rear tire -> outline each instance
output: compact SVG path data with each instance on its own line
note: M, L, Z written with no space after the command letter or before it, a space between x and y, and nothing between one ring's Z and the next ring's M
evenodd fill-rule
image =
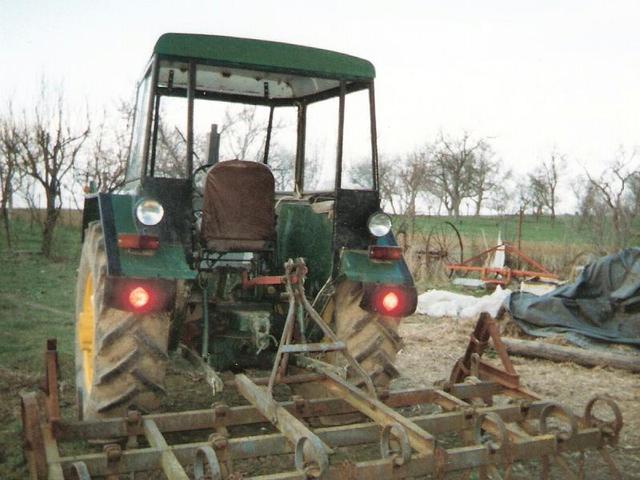
M344 281L337 286L333 301L326 307L335 309L331 314L335 331L338 338L346 342L348 350L369 376L377 389L385 389L392 379L400 375L394 364L398 352L402 346L402 341L398 334L399 319L394 318L363 310L360 306L363 294L363 287L361 283ZM364 380L354 372L348 371L348 380L359 386L364 387ZM336 358L340 358L340 354L334 354Z
M86 231L79 268L76 301L76 337L75 344L77 400L80 419L87 419L123 416L130 407L145 413L159 408L159 396L165 393L163 385L168 357L167 352L170 317L169 312L140 314L119 310L105 305L106 269L107 261L102 230L99 221L89 224Z

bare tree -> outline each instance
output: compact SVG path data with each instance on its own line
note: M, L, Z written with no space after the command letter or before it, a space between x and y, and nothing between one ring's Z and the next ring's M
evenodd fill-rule
M260 121L256 106L244 106L238 111L226 110L224 123L220 131L226 152L234 158L244 160L260 160L264 150L264 140L268 126L266 122ZM281 127L277 125L272 129L276 130Z
M12 249L11 236L11 224L9 209L12 203L13 195L21 178L21 173L19 169L19 143L17 133L17 127L14 120L11 106L9 105L7 117L0 119L0 206L8 248Z
M58 91L54 101L50 101L47 90L44 86L32 116L24 115L24 122L18 132L18 137L20 148L20 168L40 186L44 193L46 210L43 225L42 253L48 258L51 254L53 236L62 204L62 181L73 168L90 131L88 118L85 125L79 128L72 127L65 108L62 90Z
M529 180L529 187L533 197L536 210L536 215L539 216L544 208L548 209L553 222L555 221L558 198L557 189L560 178L566 167L566 157L556 152L552 152L548 160L546 160L528 176Z
M546 189L545 183L538 177L530 174L528 177L528 183L523 187L527 190L528 203L531 208L532 214L536 217L536 221L538 221L542 215L545 205Z
M503 185L511 175L511 171L505 168L501 168L501 164L493 158L494 154L489 145L486 144L474 154L475 160L472 168L473 172L471 180L471 199L474 205L474 216L480 215L482 207L489 199L495 205L498 200L504 198L504 190Z
M115 120L109 117L108 113L104 114L101 122L90 139L89 154L84 164L75 167L76 182L85 187L92 183L96 191L105 192L112 192L122 187L125 180L125 172L130 146L130 130L132 125L134 108L132 103L122 100L117 107Z
M616 157L611 161L600 176L596 177L587 171L586 174L587 186L584 190L584 194L580 201L582 213L587 215L598 209L606 212L613 231L613 246L617 248L625 247L631 240L631 231L634 220L638 217L640 200L640 166L638 162L638 150L634 149L628 154L621 147ZM593 221L602 223L604 219L595 217Z
M489 172L488 168L491 151L490 147L485 139L473 139L469 133L465 132L460 138L452 138L440 133L440 137L433 147L433 154L431 162L433 166L433 173L435 184L434 193L441 198L449 214L459 217L462 200L476 198L476 204L481 206L486 190ZM477 177L481 171L485 179L479 182ZM486 166L482 168L477 168L482 162Z
M420 196L425 194L430 190L432 174L429 152L423 150L414 152L408 155L404 161L395 163L401 165L397 172L398 179L397 181L400 188L396 191L399 201L401 212L411 218L415 217L417 209L417 201Z

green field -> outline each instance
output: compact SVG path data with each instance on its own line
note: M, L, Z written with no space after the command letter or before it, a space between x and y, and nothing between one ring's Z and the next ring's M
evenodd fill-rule
M0 438L0 479L24 479L27 475L21 453L19 410L19 392L35 390L42 377L44 344L47 338L57 338L60 352L60 367L64 378L73 378L73 318L75 278L79 255L79 229L62 226L57 229L53 260L47 260L37 253L40 249L40 230L37 225L30 228L28 223L14 222L14 253L7 252L5 238L0 238L0 334ZM74 396L73 385L64 385L61 404L72 404Z
M415 232L428 234L431 229L442 222L450 222L456 227L464 239L486 236L488 243L495 242L500 233L502 241L517 242L518 221L518 215L509 215L507 216L462 216L458 218L443 216L417 216L415 224ZM531 215L524 215L522 226L522 242L541 242L559 244L579 242L585 244L590 241L587 235L580 231L577 219L571 215L560 215L553 222L550 217L544 216L537 218ZM393 219L397 228L404 223L407 227L411 226L409 221L398 216Z

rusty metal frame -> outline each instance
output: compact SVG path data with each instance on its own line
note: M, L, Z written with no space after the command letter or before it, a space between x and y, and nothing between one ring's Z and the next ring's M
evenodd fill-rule
M514 246L508 243L504 242L480 253L459 263L448 263L444 266L451 272L476 272L480 274L480 279L486 283L505 285L509 284L512 278L525 277L537 277L552 280L558 280L559 276L551 272L540 263L531 258ZM502 248L504 249L505 253L516 257L520 261L534 269L529 270L519 269L512 269L508 267L497 267L481 266L471 265L475 262L484 261L488 256ZM490 275L498 275L503 278L491 278Z
M44 397L41 403L35 393L22 394L22 409L25 455L32 479L107 478L138 471L162 470L168 479L190 479L186 472L214 472L212 478L232 478L234 463L261 456L282 455L285 471L254 477L278 480L319 477L332 479L376 477L390 479L432 474L444 479L448 472L479 472L481 479L501 469L507 478L514 462L539 458L542 462L543 478L550 478L552 463L568 478L584 475L582 451L596 448L615 478L621 475L606 449L616 442L623 424L619 408L610 398L597 397L588 402L583 416L578 416L562 405L537 398L533 393L511 388L500 382L483 380L472 374L480 373L472 361L483 351L476 346L461 359L463 365L469 365L469 374L456 370L464 382L450 382L440 388L418 389L390 392L378 399L371 397L330 372L311 374L310 379L323 382L336 398L312 399L295 398L288 402L276 402L261 385L267 380L237 375L235 381L239 391L253 405L231 407L216 403L212 408L185 412L146 415L130 412L126 417L95 421L68 421L59 418L56 344L49 341L45 355L46 383L39 395ZM334 448L380 443L381 459L330 463ZM311 429L306 423L309 418L362 412L374 421L332 427ZM65 456L58 446L66 441L114 439L101 453ZM229 434L229 427L270 423L280 432L236 437ZM212 433L206 441L170 444L165 435L175 432L193 432ZM491 338L495 341L492 319L485 317L475 331L473 345L481 346ZM608 423L593 416L595 402L602 402L613 411L615 419ZM396 409L419 405L439 410L435 413L404 417ZM441 448L437 440L441 434L459 434L460 446ZM551 431L547 421L552 416L570 427L562 431ZM578 474L574 473L565 455L570 452L578 452ZM513 402L497 404L496 398L525 397ZM137 437L144 437L150 447L138 448ZM294 457L293 467L287 470L287 455Z
M289 312L270 377L253 379L243 374L236 375L233 384L250 405L230 407L217 403L209 409L149 415L130 410L125 417L93 421L69 421L61 419L58 398L58 360L55 340L48 340L45 355L46 376L41 390L42 403L34 392L22 394L23 445L31 480L77 478L85 480L98 476L113 480L123 474L160 469L169 480L188 480L190 470L198 480L236 478L234 463L257 457L282 455L282 471L250 478L268 480L369 478L394 479L432 474L442 479L450 472L464 472L467 479L475 469L482 480L501 471L509 478L514 462L539 458L544 479L550 478L553 463L567 478L584 478L584 450L597 449L614 478L622 478L606 447L616 445L623 422L619 407L611 398L599 396L589 400L581 417L559 403L544 400L520 385L519 378L501 341L496 321L488 314L480 315L465 353L455 365L449 382L438 388L386 392L364 391L351 384L334 367L306 354L333 351L343 353L353 371L366 375L341 342L307 301L303 285L307 269L300 258L285 265L285 283L289 297ZM271 393L275 383L319 382L334 398L308 399L293 395L291 402L278 402ZM295 318L305 312L325 333L328 343L293 343ZM381 458L331 462L335 449L378 442ZM112 438L101 453L68 456L61 453L60 442ZM308 420L356 413L369 417L370 421L334 427L311 429ZM235 426L270 423L277 432L237 437L230 434ZM165 435L176 432L210 433L206 441L170 444ZM500 367L480 358L491 340L502 364ZM312 372L286 376L289 355L295 354L298 365ZM613 420L602 420L593 415L596 402L613 412ZM456 433L457 443L445 449L437 436ZM565 454L578 451L577 474ZM410 417L397 410L409 406L416 414ZM144 437L149 447L139 448L138 437ZM433 413L423 414L426 405Z

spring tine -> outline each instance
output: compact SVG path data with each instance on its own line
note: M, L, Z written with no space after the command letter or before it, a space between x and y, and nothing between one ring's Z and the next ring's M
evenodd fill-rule
M618 479L622 479L622 475L620 471L611 456L609 452L606 448L602 448L598 450L607 464L612 475L613 476Z
M570 478L574 480L578 480L578 476L573 472L569 464L563 456L562 458L562 454L554 455L554 459L557 464L562 467L562 468L565 472L567 476L567 478Z

